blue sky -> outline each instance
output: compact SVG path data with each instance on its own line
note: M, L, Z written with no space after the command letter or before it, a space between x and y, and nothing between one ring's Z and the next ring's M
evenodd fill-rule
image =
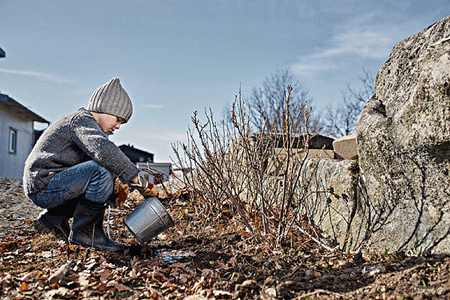
M403 39L418 32L448 15L450 11L449 1L414 1L380 0L376 1L330 0L249 1L239 0L226 1L136 0L120 1L0 0L0 46L6 53L6 58L0 59L0 92L7 94L51 122L66 114L86 105L91 94L96 88L114 77L119 77L134 104L134 113L129 123L123 126L111 139L118 145L125 143L153 153L157 162L165 162L174 157L170 144L186 140L186 134L193 111L211 107L217 116L221 116L224 106L231 103L241 83L244 97L276 69L290 67L308 91L317 112L340 101L347 84L357 86L363 69L375 74L387 59L393 46Z

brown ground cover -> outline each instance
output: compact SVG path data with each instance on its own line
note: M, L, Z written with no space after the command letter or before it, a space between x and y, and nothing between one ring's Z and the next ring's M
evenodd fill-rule
M421 256L407 256L399 254L379 253L370 254L333 252L325 250L306 237L302 240L288 241L277 250L263 244L252 244L250 235L230 220L227 214L217 216L196 213L196 208L190 201L182 198L163 200L164 204L174 219L176 226L167 230L145 245L138 245L123 224L123 220L139 202L131 199L123 208L111 210L111 237L130 246L124 253L106 253L80 247L71 246L51 235L37 235L32 222L41 211L24 199L20 180L0 179L0 298L5 299L119 299L123 298L134 299L443 299L450 298L450 286L449 277L450 257L437 255ZM65 275L58 279L53 277L62 266L69 266Z

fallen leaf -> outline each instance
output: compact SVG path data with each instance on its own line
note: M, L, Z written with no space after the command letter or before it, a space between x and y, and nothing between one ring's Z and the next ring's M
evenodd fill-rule
M93 268L97 263L95 259L96 258L93 258L87 262L85 268L88 269L88 270Z
M195 295L192 295L185 297L184 300L206 300L209 298L203 297L205 296Z
M106 282L109 277L110 277L111 273L111 272L105 269L106 270L104 270L97 275L100 275L100 281L102 282Z
M174 284L169 282L165 282L161 285L161 289L170 289L175 290L177 287L178 286Z
M26 282L22 282L19 288L20 293L21 292L25 292L24 291L28 290L28 284L27 286Z
M81 292L81 294L82 298L85 299L89 299L94 292L93 290L87 289Z
M47 299L50 299L55 296L60 296L67 299L68 298L74 298L72 297L76 294L74 292L64 287L61 287L56 290L52 290L51 293L50 293L46 295L50 298Z
M227 266L229 265L224 263L220 263L216 266L221 269L227 270L231 267Z
M235 267L237 263L236 257L231 257L228 262L232 267Z
M217 297L224 296L232 296L232 293L228 292L229 291L218 290L214 290L213 293L213 295Z
M183 285L184 284L188 282L189 278L187 275L182 274L181 276L180 274L179 280L179 284Z
M43 251L42 253L42 257L45 258L51 258L52 256L52 252L50 251Z
M261 295L260 295L262 300L276 300L276 289L274 288L269 288L265 290L263 290L261 291Z
M119 284L117 282L113 280L113 281L108 282L106 286L107 288L111 288L115 286L117 284Z
M213 270L209 269L203 269L202 272L202 276L204 276L206 278L213 275L214 274Z
M86 273L86 271L79 273L79 278L78 282L81 287L87 286L89 283L89 281L90 273Z
M158 235L158 239L162 240L166 240L167 239L167 235L162 233Z
M177 263L179 262L171 264L171 267L174 268L185 268L187 265L187 263Z
M12 276L10 274L6 274L6 276L1 279L0 281L0 285L3 289L4 288L7 286L11 285L12 281Z
M35 270L31 272L30 272L23 276L20 280L23 282L28 280L29 279L37 277L37 275L38 275L40 271L36 270Z
M127 291L131 290L130 289L130 288L122 284L118 283L116 283L115 287L118 292Z
M160 299L160 295L155 289L149 288L149 291L148 292L150 293L149 298L152 299L156 299L154 300Z
M128 275L129 277L134 279L138 278L138 272L136 272L135 268L133 268Z

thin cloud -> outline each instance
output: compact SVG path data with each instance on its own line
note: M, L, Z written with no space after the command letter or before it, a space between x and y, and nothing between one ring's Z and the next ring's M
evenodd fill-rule
M373 58L378 59L386 56L386 50L388 54L399 33L403 24L390 24L385 22L380 16L382 12L372 12L367 14L361 15L349 20L345 23L338 26L335 31L339 33L332 37L331 42L332 47L323 53L326 55L357 55L363 58Z
M314 53L309 54L298 57L298 61L292 67L297 73L305 75L315 73L322 71L333 70L337 68L346 61L355 59L356 57L362 59L380 59L389 55L391 49L405 24L397 25L393 24L379 23L379 15L376 13L361 15L337 26L334 29L335 34L328 40L328 47L316 49Z
M73 83L73 81L53 75L40 72L30 71L17 70L5 69L0 68L0 73L9 74L13 75L28 76L33 77L40 80L59 83Z
M309 56L300 57L297 63L293 64L291 67L293 72L300 75L309 75L313 73L317 73L323 71L327 71L336 69L339 67L338 64L332 62L328 59L324 59L316 58L315 59L313 55Z

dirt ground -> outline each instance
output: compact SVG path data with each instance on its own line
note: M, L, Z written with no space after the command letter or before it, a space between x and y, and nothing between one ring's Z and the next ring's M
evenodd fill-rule
M125 206L111 211L111 237L127 245L128 249L122 253L106 253L70 245L52 235L39 235L34 231L33 222L41 210L26 200L23 194L20 180L0 179L0 299L122 299L351 299L450 299L450 282L449 278L450 256L406 256L399 254L378 253L368 254L349 254L338 251L330 252L308 241L274 250L261 245L250 245L248 234L240 228L229 225L225 216L212 217L196 214L191 202L185 199L171 199L162 201L177 224L143 246L139 245L123 224L123 220L134 208L139 200L129 200ZM58 270L65 266L67 273L58 277Z

